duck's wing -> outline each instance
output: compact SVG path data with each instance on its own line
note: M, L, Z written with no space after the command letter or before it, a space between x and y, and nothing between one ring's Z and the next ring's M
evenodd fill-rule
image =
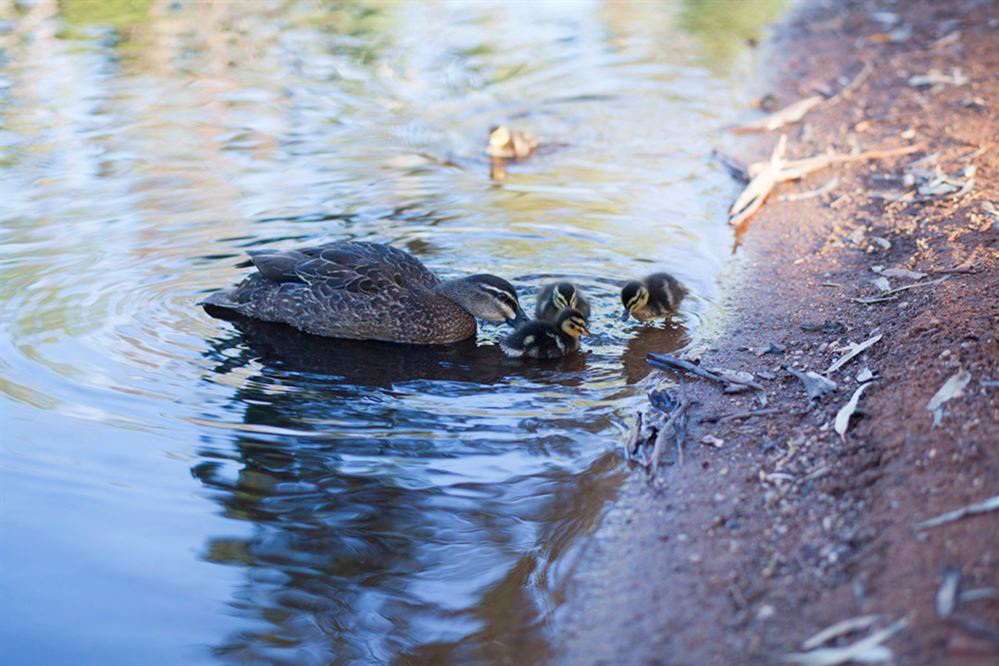
M298 282L302 281L296 271L297 266L310 259L304 252L296 251L259 250L249 252L250 260L238 265L243 266L253 265L267 279L276 282Z
M646 281L650 291L656 294L661 293L666 297L668 308L674 311L687 294L687 290L669 273L657 273L649 276Z
M588 301L577 288L576 310L582 314L585 319L589 321L591 309Z
M276 282L300 282L308 284L323 284L330 289L363 294L385 293L404 289L433 288L440 282L421 262L404 251L382 244L358 242L337 242L306 249L285 251L264 250L250 253L252 262L264 277Z
M557 316L558 313L554 311L555 309L551 302L551 297L556 283L549 283L539 292L536 298L535 315L537 320L545 320Z

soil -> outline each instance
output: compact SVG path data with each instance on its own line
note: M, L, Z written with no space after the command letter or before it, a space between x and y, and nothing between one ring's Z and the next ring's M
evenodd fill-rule
M967 599L943 618L937 609L937 593L948 570L959 571L959 591L999 587L999 510L920 530L913 526L927 519L999 494L999 62L999 3L946 0L931 3L805 3L781 28L772 47L777 109L816 93L833 94L870 62L871 72L846 100L813 108L801 121L743 142L745 162L767 159L780 131L787 135L788 158L807 157L832 148L840 152L919 145L914 155L833 166L777 188L740 235L748 269L731 295L732 326L698 361L704 366L752 372L766 390L766 408L777 412L712 424L702 418L763 408L756 392L727 394L718 385L684 373L661 372L674 398L692 400L682 464L671 442L655 480L638 464L589 545L556 624L557 664L739 665L779 663L819 629L866 613L880 616L875 628L840 638L828 645L849 644L904 617L907 626L885 642L898 665L999 665L999 597ZM967 192L920 197L903 173L937 165L957 182L975 181ZM839 388L812 402L800 381L780 368L785 364L827 375ZM925 273L927 277L889 276L890 287L945 280L896 293L870 305L852 299L879 296L877 266ZM837 413L860 385L856 377L865 368L875 373L843 438L833 430ZM944 404L938 426L926 404L949 378L966 371L971 377L962 393ZM835 372L826 370L849 346L880 334L880 340ZM779 196L816 190L835 176L839 183L823 195L788 202ZM919 86L909 80L934 70L951 77L951 82ZM651 405L645 421L663 422ZM719 447L703 443L705 436L723 440Z

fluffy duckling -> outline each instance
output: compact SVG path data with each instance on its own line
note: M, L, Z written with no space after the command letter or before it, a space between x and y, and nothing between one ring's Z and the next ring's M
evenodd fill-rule
M541 359L561 358L579 349L580 345L579 338L583 335L589 335L586 320L579 311L571 309L562 310L555 323L540 321L532 321L517 329L500 343L501 350L509 357L527 357Z
M621 320L626 322L630 315L639 321L645 322L665 317L675 312L681 300L686 296L687 292L677 281L674 277L666 273L654 273L639 281L630 281L622 288L621 297L624 308Z
M588 302L579 290L571 283L565 282L547 284L538 295L535 310L535 315L538 320L549 321L556 321L562 311L568 309L575 309L588 321L590 314L590 307Z
M529 156L537 150L539 143L538 138L527 132L511 129L504 124L490 129L488 145L486 153L493 158L510 159L523 159Z

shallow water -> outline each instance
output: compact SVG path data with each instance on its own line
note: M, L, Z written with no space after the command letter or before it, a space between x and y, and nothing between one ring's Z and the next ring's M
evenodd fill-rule
M200 3L66 0L1 6L0 157L2 180L2 513L0 634L6 663L531 663L542 662L580 545L625 472L614 453L645 390L645 353L696 344L719 320L720 279L729 266L733 238L723 219L734 185L707 157L721 127L747 102L752 59L743 39L776 10L767 3L354 3L288 2ZM337 239L383 240L408 249L443 276L492 271L514 282L528 311L539 283L567 276L584 288L594 307L586 353L544 365L504 359L495 342L504 329L485 324L477 340L439 350L321 340L276 325L241 325L213 319L195 305L204 294L241 278L236 264L248 249L324 242ZM617 322L619 281L668 267L693 291L675 326L642 328ZM490 125L529 127L550 148L493 180L482 152Z

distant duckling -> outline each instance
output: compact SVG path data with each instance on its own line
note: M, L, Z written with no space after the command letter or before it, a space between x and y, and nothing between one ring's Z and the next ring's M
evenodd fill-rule
M620 321L627 321L630 315L639 321L645 322L666 317L676 311L679 304L687 293L686 289L672 276L666 273L656 273L647 276L640 281L630 281L622 288L621 297L624 308Z
M579 290L571 283L565 282L547 284L538 295L535 310L535 315L538 320L549 321L556 321L562 311L568 309L576 309L587 321L590 316L590 307L588 302Z
M504 339L500 344L502 350L508 357L527 357L541 359L561 358L579 349L580 345L579 338L583 335L589 335L586 320L579 311L571 309L562 310L555 323L534 320L522 326Z
M490 157L505 159L524 159L536 151L539 145L539 139L526 131L512 130L505 125L501 125L491 128L486 152Z

